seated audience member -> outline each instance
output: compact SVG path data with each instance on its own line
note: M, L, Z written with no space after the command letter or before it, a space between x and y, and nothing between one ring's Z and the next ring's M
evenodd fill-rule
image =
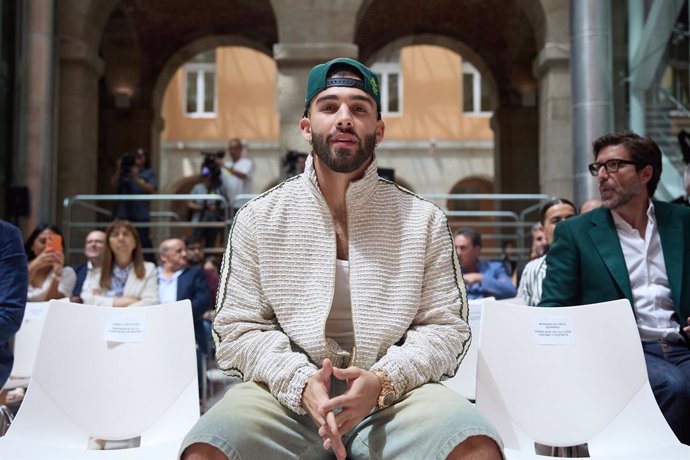
M235 216L223 262L217 314L214 320L218 367L228 374L244 378L197 421L180 448L184 459L288 458L387 459L410 458L501 459L500 440L494 429L465 398L439 383L440 379L455 373L469 344L470 332L467 322L467 302L458 264L448 237L448 222L443 212L425 200L378 178L375 151L383 135L377 75L357 61L340 58L315 67L309 75L304 117L300 121L301 134L312 147L305 172L244 205Z
M595 198L591 198L582 203L579 210L579 214L583 214L587 212L598 208L601 207L602 203L601 199Z
M208 271L214 271L220 275L220 267L221 269L220 261L218 257L214 255L210 255L205 257L204 261L203 268Z
M187 261L191 267L197 267L203 269L210 290L211 298L209 309L211 311L215 308L216 298L219 282L219 271L212 267L205 267L205 256L204 252L205 242L204 238L191 236L186 239L187 255Z
M524 299L526 305L537 306L541 300L542 284L544 278L546 274L546 253L540 257L529 262L525 267L518 290L518 296ZM555 198L543 205L540 212L540 218L544 231L547 251L553 239L553 234L557 224L560 222L576 215L575 206L569 200L562 198Z
M81 294L84 282L91 271L96 268L100 268L102 261L102 257L105 245L105 232L101 230L93 230L87 234L85 239L84 252L88 262L75 266L67 266L63 268L63 281L67 279L74 280L69 284L71 293L70 302L82 303Z
M527 261L519 261L512 277L513 286L519 286L525 267L528 262L537 258L544 254L545 242L544 230L541 223L537 222L532 225L531 230L531 237L532 239Z
M159 249L160 265L158 269L158 283L160 303L170 303L180 300L187 299L191 301L197 341L204 340L203 328L201 324L202 315L209 308L211 300L210 290L204 272L198 267L189 267L187 260L186 246L181 238L170 238L161 242Z
M486 261L479 258L482 246L481 235L473 229L465 228L457 231L454 237L455 248L462 270L463 278L466 286L468 299L476 299L486 297L494 297L499 300L516 296L516 289L512 282L511 278L501 261Z
M540 222L533 225L531 231L532 239L532 243L529 255L529 259L532 260L540 257L545 254L545 250L546 244L543 226Z
M154 305L159 303L159 299L156 268L154 264L143 260L143 252L138 233L129 221L114 220L106 230L106 240L107 246L103 254L102 267L93 270L88 274L83 286L81 296L85 304L120 307Z
M0 219L0 387L2 387L10 375L13 363L13 353L9 343L10 339L14 336L21 326L26 303L28 287L28 280L27 257L22 246L22 237L20 231L12 225Z
M506 240L502 244L502 249L501 260L506 270L513 280L517 269L517 260L515 260L515 242Z
M650 384L662 413L680 441L690 445L690 347L687 337L690 332L690 208L651 199L662 175L662 157L659 147L651 138L625 131L602 136L593 143L594 163L589 165L589 172L596 177L603 206L559 224L555 230L553 242L547 256L548 269L544 280L540 307L555 307L597 303L626 298L632 306L641 340Z
M61 231L56 226L47 224L39 224L32 232L24 245L27 258L29 262L28 268L29 282L27 297L27 301L44 301L68 297L71 293L70 287L62 283L62 273L64 262L62 239ZM60 243L52 245L50 240L57 241L56 236L60 239Z

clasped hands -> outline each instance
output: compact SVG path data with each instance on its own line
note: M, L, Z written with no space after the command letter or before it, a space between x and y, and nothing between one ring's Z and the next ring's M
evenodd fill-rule
M318 428L319 435L322 439L324 450L332 449L338 460L345 459L347 454L346 450L342 441L342 436L351 430L367 416L376 405L381 389L381 385L377 376L371 372L357 367L340 368L334 367L329 359L324 359L322 368L309 378L302 396L302 406L310 416ZM347 382L347 390L342 394L330 399L331 376Z

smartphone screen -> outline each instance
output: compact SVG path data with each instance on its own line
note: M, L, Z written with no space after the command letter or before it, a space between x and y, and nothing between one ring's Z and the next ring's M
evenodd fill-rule
M62 238L60 235L54 234L56 235L48 235L46 241L46 249L51 249L57 252L63 253L62 252Z

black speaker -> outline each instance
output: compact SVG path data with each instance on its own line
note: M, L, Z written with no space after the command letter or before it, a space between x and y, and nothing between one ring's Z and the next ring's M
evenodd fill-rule
M8 186L6 189L6 211L9 216L18 217L25 217L29 215L30 209L29 190L27 186Z

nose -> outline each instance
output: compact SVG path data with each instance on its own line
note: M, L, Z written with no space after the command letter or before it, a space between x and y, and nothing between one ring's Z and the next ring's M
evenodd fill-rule
M337 113L337 126L340 128L349 128L353 126L352 115L349 108L347 104L341 104L341 105Z

